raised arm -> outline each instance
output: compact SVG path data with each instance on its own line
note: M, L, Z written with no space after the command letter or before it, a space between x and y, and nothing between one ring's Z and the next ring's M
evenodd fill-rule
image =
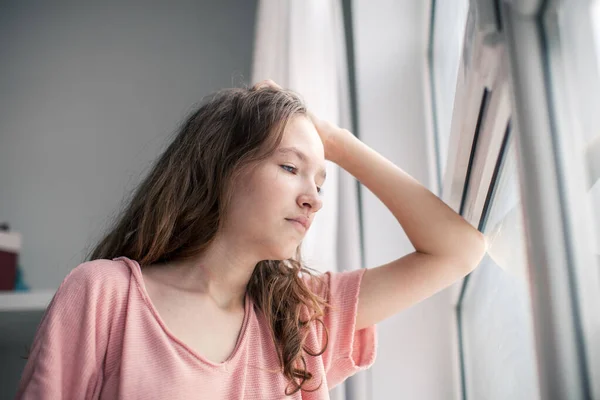
M384 265L368 269L363 278L360 290L356 330L375 324L426 298L447 287L476 268L485 254L486 244L484 236L415 179L347 131L310 115L324 143L326 158L344 168L377 196L391 211L403 228L416 251Z

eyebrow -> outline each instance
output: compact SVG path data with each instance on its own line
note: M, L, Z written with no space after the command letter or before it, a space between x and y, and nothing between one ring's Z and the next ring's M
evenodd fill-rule
M295 147L287 147L285 148L281 148L278 150L280 154L281 153L286 154L290 153L295 154L298 158L304 162L307 162L307 156ZM319 175L321 176L323 180L326 180L326 173L325 168L321 168L319 171Z

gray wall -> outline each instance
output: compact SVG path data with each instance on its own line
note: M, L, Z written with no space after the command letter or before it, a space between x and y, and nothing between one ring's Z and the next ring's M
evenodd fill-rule
M60 1L0 1L0 173L0 221L8 221L13 229L23 234L23 249L19 259L27 282L33 289L56 289L69 271L81 263L87 251L98 239L122 204L122 199L134 188L184 116L207 94L216 89L249 83L253 44L256 0L183 1L139 2L113 0L91 3ZM24 362L20 357L23 348L0 348L0 399L12 399Z
M434 182L429 182L430 164L427 158L426 121L430 116L425 108L424 90L427 41L428 2L420 0L352 0L360 139L369 145L431 189ZM454 315L448 291L444 291L378 324L379 344L377 359L370 371L372 380L372 400L395 399L447 400L453 398L455 388L452 359L452 319ZM389 210L369 191L363 187L362 200L365 242L366 264L371 268L391 261L415 250Z
M55 289L69 271L80 263L89 247L98 240L127 193L132 190L186 113L209 92L221 88L248 83L252 56L256 0L222 0L218 1L164 1L157 5L150 2L114 1L93 2L43 1L0 1L0 148L0 221L9 221L13 229L23 234L23 248L20 259L28 283L35 289Z

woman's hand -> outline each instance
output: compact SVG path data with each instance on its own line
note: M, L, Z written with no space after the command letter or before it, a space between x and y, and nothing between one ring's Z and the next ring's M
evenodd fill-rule
M312 112L308 111L308 115L315 127L323 143L325 152L325 159L338 163L338 159L340 155L341 148L343 148L343 144L344 136L353 135L348 131L341 128L335 124L331 123L330 121L322 120L315 116Z
M252 90L257 90L264 87L270 87L281 90L284 89L272 80L271 79L267 79L262 81L255 84L252 88Z
M320 119L308 110L307 115L314 125L319 135L324 146L325 158L336 163L340 151L338 147L343 147L344 136L348 135L353 136L350 132L328 121ZM252 90L258 90L264 87L270 87L276 89L283 90L283 88L272 80L268 79L255 84L252 88Z

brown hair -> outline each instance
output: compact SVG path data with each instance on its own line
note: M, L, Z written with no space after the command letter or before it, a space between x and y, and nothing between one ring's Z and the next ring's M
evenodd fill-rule
M301 99L293 91L265 87L227 89L214 93L205 103L187 117L177 131L174 139L155 163L149 173L137 188L109 232L89 254L87 260L108 259L124 256L138 261L140 265L181 261L194 258L206 250L223 224L235 183L245 169L270 156L279 146L287 123L296 115L306 115L307 111ZM299 272L323 284L322 277L312 273L313 269L303 265L299 246L293 260L265 260L258 263L247 286L247 291L254 303L269 322L284 376L289 380L292 391L286 395L296 393L314 376L306 370L305 353L311 356L321 356L327 347L327 339L321 352L313 352L304 345L312 322L323 324L324 309L330 305L308 287ZM309 315L308 319L302 320L301 315Z

